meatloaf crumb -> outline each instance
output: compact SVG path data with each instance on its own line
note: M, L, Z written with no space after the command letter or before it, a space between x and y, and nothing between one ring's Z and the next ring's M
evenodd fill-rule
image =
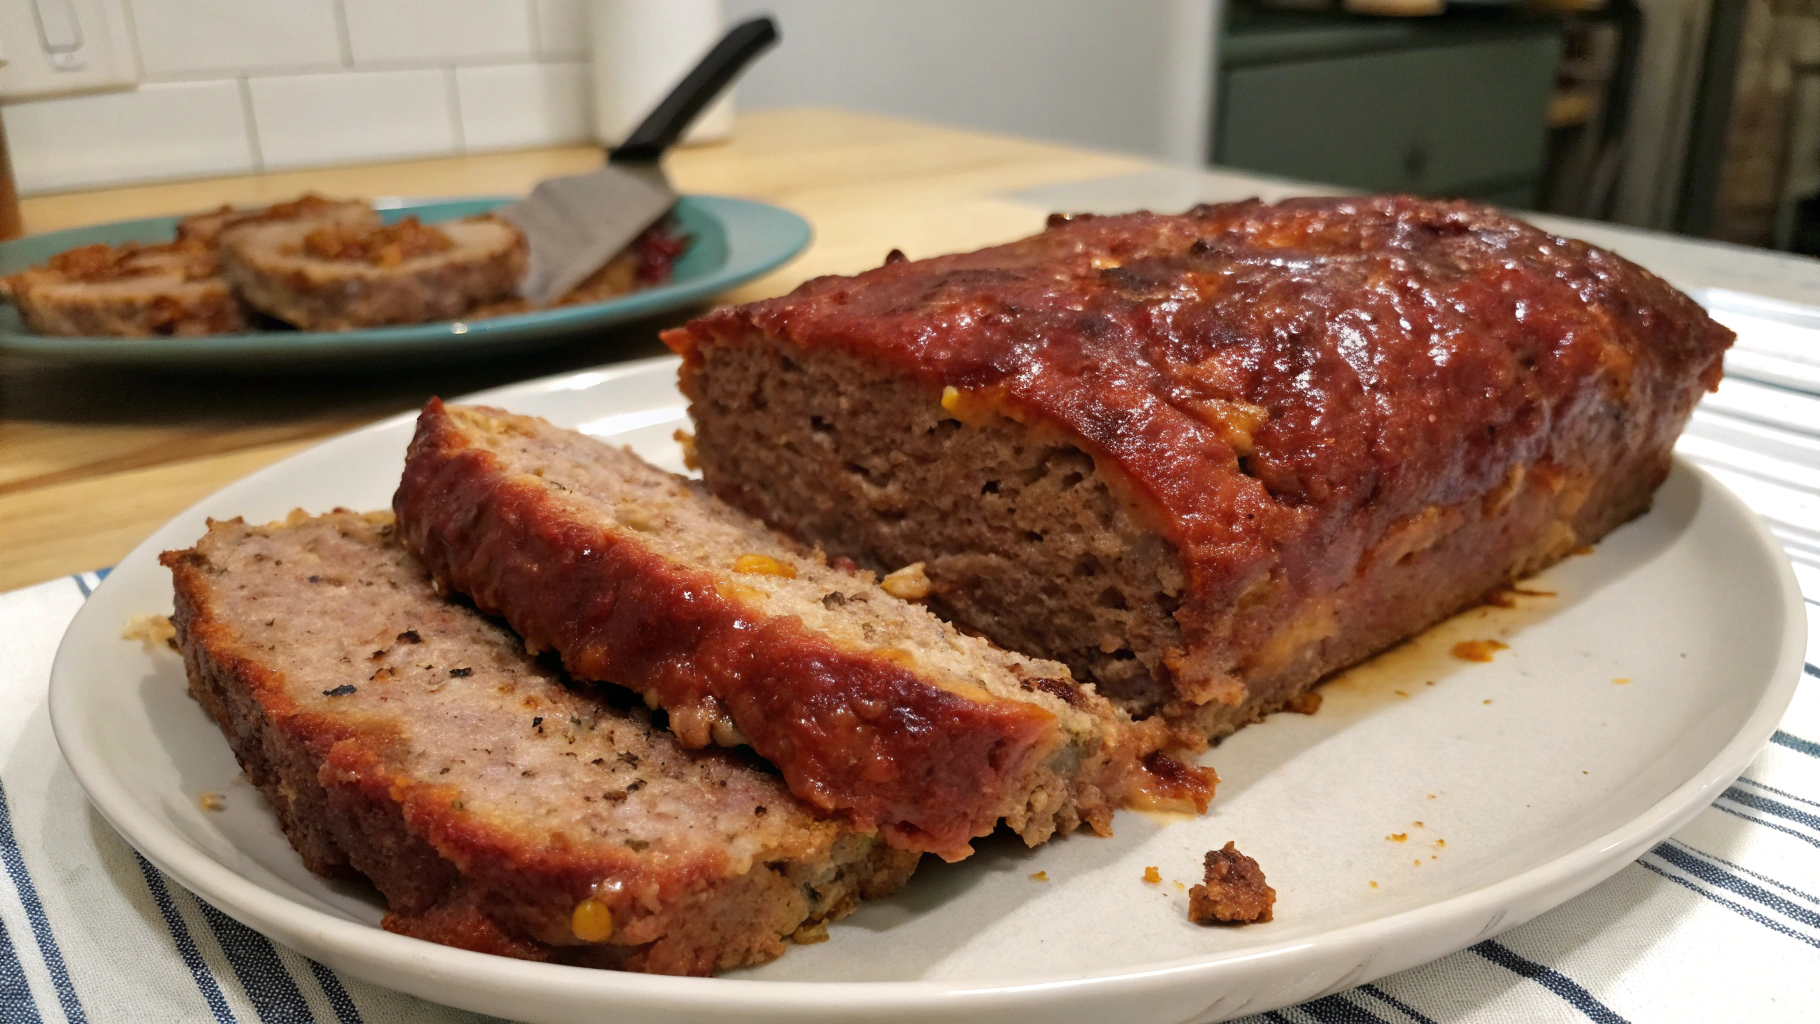
M1237 850L1234 842L1230 841L1221 850L1209 850L1205 856L1205 880L1190 889L1189 918L1194 923L1206 925L1217 923L1258 923L1272 920L1276 892L1266 882L1264 874L1255 860Z
M789 941L851 911L860 899L888 894L908 877L918 858L811 811L753 759L720 750L686 751L624 691L579 687L526 653L516 636L468 607L439 597L427 572L402 549L385 519L339 512L264 526L215 521L194 548L162 555L176 583L175 624L193 695L215 721L308 868L323 875L367 875L387 899L386 929L449 945L529 959L659 973L700 974L773 960Z
M778 767L794 792L817 808L843 813L861 830L881 829L892 843L958 860L1002 819L1032 845L1085 822L1104 834L1114 808L1128 796L1163 797L1204 810L1213 779L1163 753L1168 736L1159 725L1135 726L1090 688L1076 686L1061 665L1023 657L960 633L923 608L892 595L870 575L844 572L712 497L698 484L654 468L629 452L537 419L485 408L446 407L434 399L421 414L394 506L404 541L444 584L508 620L533 646L556 650L577 677L621 683L667 710L671 727L685 744L746 743Z

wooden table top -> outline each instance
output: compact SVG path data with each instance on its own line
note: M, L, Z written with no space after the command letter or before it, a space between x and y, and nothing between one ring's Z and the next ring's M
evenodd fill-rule
M493 360L359 374L218 377L75 368L0 356L0 591L114 563L168 518L225 483L331 435L419 405L431 394L451 395L660 350L655 334L696 310L636 324L583 342ZM812 275L853 272L874 265L894 246L914 258L1012 240L1040 229L1045 210L995 197L1020 188L1135 172L1150 166L1139 160L1042 143L829 110L791 110L745 114L730 143L677 151L666 164L679 190L755 198L789 208L812 222L815 241L797 261L722 298L740 302L783 292ZM22 201L28 233L94 223L288 199L308 190L347 196L520 193L542 178L585 170L601 159L593 147L570 148L301 171L43 196Z

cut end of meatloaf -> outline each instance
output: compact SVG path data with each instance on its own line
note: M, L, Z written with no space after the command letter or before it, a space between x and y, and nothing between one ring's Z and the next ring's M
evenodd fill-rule
M1731 334L1675 288L1619 257L1471 203L1377 196L1203 205L1180 215L1055 216L1044 233L1002 246L809 281L789 295L713 312L663 336L681 354L703 480L718 495L802 540L875 568L923 562L941 612L1005 645L1061 661L1134 716L1162 715L1184 740L1215 738L1281 706L1324 676L1411 635L1641 513L1671 464L1673 442L1702 391L1716 384Z
M162 556L175 579L177 636L195 697L217 722L253 783L268 797L285 832L311 869L325 875L357 871L371 878L389 902L386 928L436 942L531 959L662 973L703 974L773 960L794 932L848 914L860 898L887 894L909 876L917 858L813 813L761 766L730 751L686 751L640 707L616 703L597 687L578 688L525 652L516 637L470 608L439 597L427 572L398 545L388 517L338 512L263 526L215 521L194 548Z
M1181 767L1158 750L1166 738L1160 728L1134 726L1089 687L1076 686L1062 665L1023 657L957 631L920 606L890 595L869 573L844 572L707 494L701 485L651 467L629 452L537 419L484 408L446 407L434 399L421 415L394 506L403 538L443 583L506 618L534 647L555 649L573 675L629 686L669 712L671 726L686 745L746 743L780 769L794 792L819 809L842 812L862 830L882 829L893 844L957 859L1001 820L1032 844L1084 821L1103 833L1118 802L1161 787L1204 809L1212 781Z
M29 327L38 334L62 336L112 336L131 337L208 335L245 329L246 311L221 275L214 251L201 243L180 241L156 245L89 245L58 254L45 264L4 278L3 287Z
M806 538L877 572L921 562L932 586L929 607L1013 650L1043 653L1136 714L1153 711L1169 698L1165 661L1183 645L1175 614L1188 584L1174 545L1138 521L1094 460L1066 438L1044 436L1009 418L970 415L965 423L943 404L944 392L834 348L807 350L782 341L750 337L696 349L681 378L696 428L695 451L704 478L723 499L793 537ZM801 478L805 485L777 486Z
M524 271L528 251L519 229L495 217L478 217L424 226L411 218L397 224L371 227L319 223L306 219L249 222L222 231L220 244L224 273L252 307L305 330L342 330L389 324L423 323L457 318L476 306L511 295Z

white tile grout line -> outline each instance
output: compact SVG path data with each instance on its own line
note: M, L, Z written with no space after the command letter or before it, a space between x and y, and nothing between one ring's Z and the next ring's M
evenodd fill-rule
M342 64L343 68L352 68L354 63L352 53L351 36L343 0L333 0L333 10Z
M444 67L443 74L448 100L455 154L461 155L466 153L465 132L463 128L459 86L455 67Z
M261 144L250 89L250 83L247 75L243 73L237 77L237 85L254 173L263 173L265 169Z
M543 55L544 48L541 36L540 19L539 14L540 0L526 0L526 14L529 22L528 29L528 38L530 52L534 58Z
M131 0L122 0L121 6L127 29L126 48L132 60L135 81L144 81L146 77L138 39L136 19Z
M525 67L561 66L588 63L583 55L541 57L534 54L529 57L509 55L475 57L406 59L369 62L355 67L339 64L316 63L260 68L223 68L212 70L169 72L143 77L143 84L154 84L229 80L236 77L278 78L311 75L351 75L400 71L430 71L452 68Z

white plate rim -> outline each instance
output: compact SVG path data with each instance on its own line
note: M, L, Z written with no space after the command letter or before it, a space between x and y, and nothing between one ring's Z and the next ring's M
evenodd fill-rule
M1676 455L1677 470L1693 473L1770 559L1783 612L1782 645L1762 695L1738 732L1699 770L1647 809L1595 838L1504 879L1417 908L1252 950L1185 957L1085 974L1014 979L1001 983L928 980L861 982L668 977L530 962L442 946L388 932L299 904L241 876L163 825L116 784L100 752L83 742L79 682L70 677L66 655L92 602L73 619L53 663L49 701L52 728L64 757L95 808L135 848L177 881L247 926L352 974L434 1000L458 977L462 988L560 998L568 1005L743 1019L864 1015L881 1019L907 1013L1080 1012L1086 1000L1109 1009L1133 998L1196 991L1212 996L1222 978L1247 969L1308 972L1317 962L1356 961L1354 969L1322 982L1304 982L1295 1002L1361 984L1494 936L1570 899L1610 876L1691 819L1734 782L1773 734L1795 693L1804 666L1806 623L1803 598L1787 559L1765 525L1735 494L1689 460ZM500 403L530 395L583 388L677 364L676 356L659 356L492 388L459 399ZM286 472L289 465L327 445L393 428L416 417L411 411L341 434L218 489L158 528L195 517L223 491ZM143 558L147 549L162 546L155 533L120 561ZM1439 931L1454 937L1437 944L1420 940ZM1225 1012L1261 1012L1272 1007L1258 1004ZM1413 948L1425 951L1412 958L1395 954Z

